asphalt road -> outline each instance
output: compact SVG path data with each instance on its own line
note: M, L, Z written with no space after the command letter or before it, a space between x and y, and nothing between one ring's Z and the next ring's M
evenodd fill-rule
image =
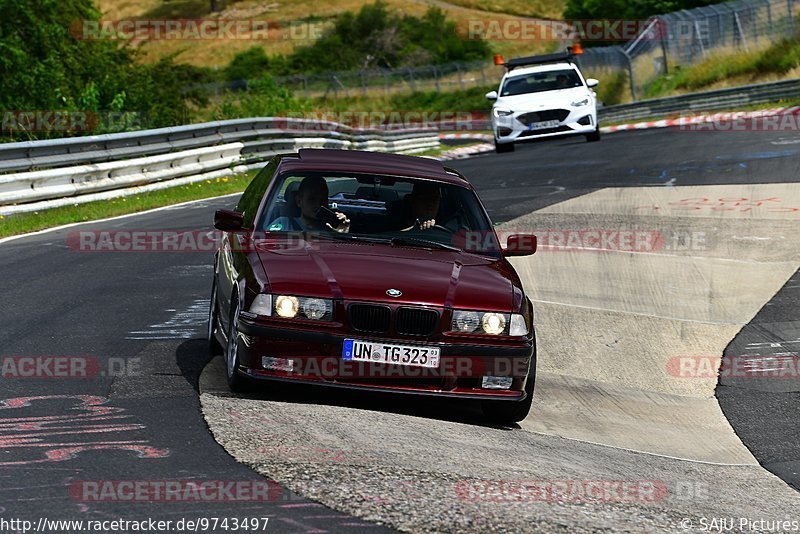
M233 460L212 438L201 415L197 398L197 379L207 359L203 332L209 289L211 254L206 252L110 253L76 251L66 243L72 228L0 243L0 290L5 304L0 310L0 357L84 357L95 366L96 376L69 378L13 377L15 368L4 368L0 406L0 511L1 517L39 519L45 512L51 519L171 519L207 517L267 517L281 531L378 529L373 525L279 489L267 502L219 500L212 501L114 500L112 496L87 493L87 481L264 481L257 473ZM471 178L496 222L506 221L546 206L607 187L800 182L800 134L726 132L702 133L655 130L606 136L600 143L568 140L522 146L513 154L483 156L450 163ZM800 429L790 422L800 404L796 391L776 394L741 388L727 405L722 387L719 392L727 416L759 460L783 477L791 460L796 460ZM213 209L233 204L229 198L201 202L126 218L82 225L79 230L210 230ZM794 326L770 330L771 341L796 334L797 300L784 299L779 319L764 319L774 323L795 320ZM754 417L770 424L751 427ZM755 415L742 415L746 407Z

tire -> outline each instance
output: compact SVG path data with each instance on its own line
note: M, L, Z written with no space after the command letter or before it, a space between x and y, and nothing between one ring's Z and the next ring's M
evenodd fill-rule
M587 142L595 142L600 141L601 137L601 135L600 130L599 125L596 130L590 134L586 134L586 138Z
M535 385L535 360L533 360L531 369L526 380L525 391L527 395L523 401L516 402L512 401L482 401L481 407L484 417L494 423L505 425L519 422L525 419L529 414L532 403Z
M231 314L228 331L228 339L224 354L227 381L230 390L239 393L244 392L248 390L249 383L246 378L240 374L238 370L239 362L238 355L239 341L238 328L240 305L238 295L234 294L232 302L236 302Z
M515 148L514 143L499 144L495 139L495 149L496 153L504 153L513 152Z
M218 316L219 312L218 308L216 292L216 279L213 280L212 287L208 318L207 327L207 336L209 353L212 356L222 355L224 351L222 346L217 339L215 334L218 323Z

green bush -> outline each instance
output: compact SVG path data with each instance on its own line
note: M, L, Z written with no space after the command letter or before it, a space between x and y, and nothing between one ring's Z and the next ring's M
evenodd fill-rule
M247 90L242 92L228 93L219 105L212 111L213 120L222 120L239 118L277 116L285 116L288 112L308 110L308 105L303 101L294 98L292 94L288 89L277 86L272 78L268 75L249 82Z
M123 120L109 124L102 121L93 125L92 133L101 133L118 128L152 126L170 126L191 121L191 107L207 105L207 100L198 85L212 80L212 73L209 69L173 64L170 57L153 64L141 65L135 62L135 53L118 41L86 38L82 35L82 21L97 21L100 16L90 0L31 0L24 2L13 0L0 0L0 110L43 111L119 112L140 117L134 122ZM25 132L3 132L6 137L27 139L53 136L62 137L70 132Z
M313 44L297 48L287 59L287 68L293 72L315 72L375 68L388 68L481 59L489 55L489 47L483 40L467 40L459 37L455 22L447 20L444 12L437 8L430 8L422 18L398 14L389 10L385 3L379 1L373 4L364 5L357 13L348 12L341 15L330 29L323 33L322 37Z

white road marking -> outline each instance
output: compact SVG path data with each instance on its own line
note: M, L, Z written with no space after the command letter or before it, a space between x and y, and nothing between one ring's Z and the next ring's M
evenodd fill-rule
M185 310L177 312L172 309L165 311L174 311L174 315L164 322L151 325L144 330L131 331L125 339L138 340L188 339L198 337L205 329L210 303L209 299L196 300Z

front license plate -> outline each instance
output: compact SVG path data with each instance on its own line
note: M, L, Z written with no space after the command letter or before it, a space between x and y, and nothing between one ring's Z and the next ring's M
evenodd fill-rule
M343 350L343 360L363 361L432 368L438 368L440 359L440 349L436 347L411 346L380 343L380 342L345 339Z
M530 124L529 130L537 130L557 127L560 125L560 121L556 120L548 120L550 121L535 122Z

